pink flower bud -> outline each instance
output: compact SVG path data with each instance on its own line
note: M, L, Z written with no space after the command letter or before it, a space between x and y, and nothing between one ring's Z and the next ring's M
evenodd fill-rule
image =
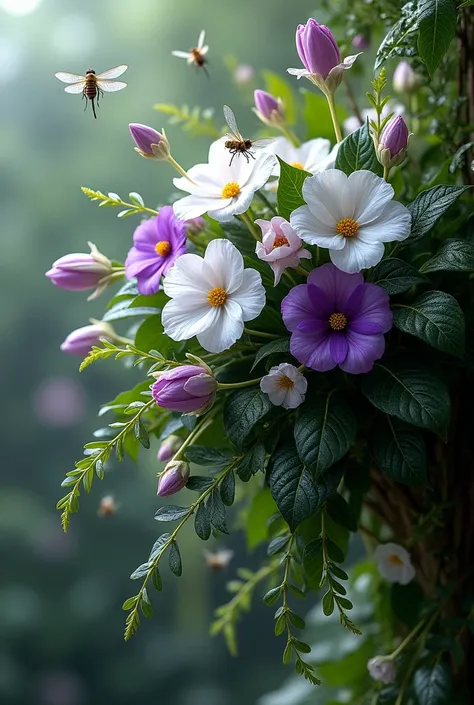
M245 64L241 64L236 67L234 74L234 78L237 84L243 85L249 83L254 78L255 72L252 66Z
M315 20L311 18L305 25L299 25L296 34L296 43L299 56L306 69L313 74L318 74L325 78L334 67L341 63L341 58L338 46L330 30L325 26L320 24Z
M129 125L130 132L136 145L136 150L143 157L159 160L167 160L170 154L169 144L164 133L160 133L151 127L141 124L133 123Z
M157 380L152 387L152 393L157 405L170 410L188 414L199 415L208 410L212 405L217 387L217 382L210 369L195 365L183 365L157 375Z
M276 125L281 124L285 118L282 101L276 98L269 93L262 90L258 89L254 91L254 97L256 112L257 116L265 123Z
M206 220L201 216L199 216L185 221L186 230L192 234L198 234L204 229L206 225Z
M182 439L175 435L170 435L162 442L158 451L157 458L160 462L166 462L172 458L182 445L183 441Z
M416 91L419 86L420 82L419 76L415 72L407 61L400 61L394 72L393 79L393 87L396 92L401 93L410 93Z
M396 677L396 666L391 660L387 660L386 657L380 656L376 656L368 661L367 666L370 675L374 680L379 681L385 684L388 684L394 681Z
M303 242L294 231L290 224L284 218L277 216L268 221L262 219L258 219L254 222L261 228L263 237L262 242L258 242L256 246L256 253L258 258L268 263L273 270L275 279L274 283L275 287L279 282L282 274L287 267L297 267L301 258L311 259L311 255L309 251L303 248Z
M46 275L55 285L66 290L75 291L81 291L96 288L101 280L111 274L112 270L112 264L105 256L101 254L93 244L89 243L91 250L91 254L81 253L72 253L64 256L55 261Z
M69 354L73 354L85 357L90 351L92 347L100 344L100 339L104 338L112 342L118 339L113 329L108 323L98 322L91 325L85 326L75 330L70 333L61 345L61 350Z
M370 43L367 37L366 37L362 34L358 34L353 37L352 42L352 46L356 49L363 51L368 49L370 45Z
M171 461L165 468L159 479L157 493L158 496L164 497L172 495L178 492L185 487L189 478L190 472L189 464L184 461Z

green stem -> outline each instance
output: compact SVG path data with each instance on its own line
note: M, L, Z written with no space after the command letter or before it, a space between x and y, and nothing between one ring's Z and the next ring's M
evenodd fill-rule
M199 436L213 423L214 419L214 413L213 415L205 417L200 424L197 424L195 428L191 432L185 440L170 462L176 461L181 459L187 447L191 444L196 441Z
M388 166L384 167L383 176L384 180L388 182L389 181L389 177L390 167L386 167Z
M260 237L257 230L256 229L254 224L247 212L242 214L240 216L242 220L246 224L252 235L257 242L260 242Z
M225 390L243 388L251 386L260 382L262 378L260 377L254 379L243 382L233 383L218 383L218 390Z
M300 141L296 136L285 124L279 126L279 128L286 138L296 147L300 146Z
M261 190L257 191L255 195L259 198L262 202L270 211L272 213L277 216L277 211L275 207L266 197L262 192Z
M188 174L174 158L170 155L167 160L169 164L173 166L181 175L192 183L195 184L195 182L190 178Z
M333 124L337 142L339 144L342 140L342 136L338 120L335 102L334 99L334 94L328 93L326 96Z
M293 268L293 269L302 275L306 277L309 275L309 271L308 273L302 266L299 265Z
M255 330L244 327L244 332L249 335L253 336L258 337L275 340L281 338L278 335L264 332L256 331Z
M429 621L425 618L418 623L415 627L401 643L391 654L387 656L384 660L389 661L394 661L406 647L421 630L422 628L426 626Z

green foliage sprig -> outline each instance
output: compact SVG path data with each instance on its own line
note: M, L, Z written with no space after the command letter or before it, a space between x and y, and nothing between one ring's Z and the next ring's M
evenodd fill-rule
M191 109L186 105L180 107L173 105L160 103L154 105L154 109L167 115L171 116L169 122L173 125L180 125L183 131L191 133L193 135L205 135L217 140L222 134L216 126L213 117L214 112L212 108L204 109L197 107Z
M143 199L138 193L132 191L129 195L131 203L123 201L118 194L112 192L105 194L100 191L95 191L87 187L81 187L82 192L93 201L99 201L99 207L122 207L126 208L118 213L116 217L126 217L145 212L153 215L157 215L158 211L145 206Z

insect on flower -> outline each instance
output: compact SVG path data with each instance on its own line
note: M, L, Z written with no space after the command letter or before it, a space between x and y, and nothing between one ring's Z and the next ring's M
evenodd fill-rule
M249 158L256 159L252 151L252 147L264 147L274 142L273 138L265 138L254 140L243 138L238 129L234 113L229 106L224 105L223 110L225 119L230 131L225 142L225 148L228 149L231 155L230 165L236 155L242 154L249 163Z
M202 68L208 77L206 66L208 62L205 56L209 49L208 45L204 45L205 35L205 30L202 30L199 35L197 47L189 49L189 52L177 51L173 51L171 52L173 56L186 59L189 65L194 64L197 69Z
M88 100L91 102L94 118L97 118L95 106L99 107L99 98L103 96L104 92L116 92L124 88L128 85L124 82L112 80L117 78L123 74L127 69L128 65L120 65L97 75L92 68L87 71L85 76L62 72L55 73L56 78L65 83L72 84L65 87L65 91L72 94L77 94L81 93L86 102L85 109L87 108Z

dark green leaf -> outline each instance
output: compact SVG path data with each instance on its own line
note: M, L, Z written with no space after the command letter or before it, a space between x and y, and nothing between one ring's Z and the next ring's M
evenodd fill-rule
M311 648L307 643L297 639L293 639L293 645L296 650L302 653L309 653L311 652Z
M404 332L419 338L433 347L444 352L461 357L463 356L465 343L465 332L464 315L455 298L449 294L439 291L431 291L423 294L411 304L397 304L394 308L394 325Z
M326 545L328 554L332 561L334 561L337 563L342 563L345 557L344 553L340 547L333 541L326 536Z
M303 521L317 510L319 499L312 476L303 466L293 443L278 450L272 457L270 461L269 480L271 493L283 517L292 531Z
M310 174L304 170L291 166L278 157L280 165L280 175L278 183L277 197L278 211L279 215L285 219L290 220L290 216L293 211L299 207L305 204L302 194L302 189L304 181Z
M249 232L247 227L241 224L233 218L234 222L222 224L222 228L225 234L226 238L230 240L237 248L241 254L255 258L255 241Z
M150 553L149 562L153 561L164 549L170 537L170 534L166 533L160 536L155 542Z
M160 313L159 309L148 307L128 307L126 308L122 307L118 308L114 307L105 313L101 321L107 322L124 319L132 317L145 317L158 314Z
M425 273L437 271L474 271L474 242L470 240L465 240L450 238L443 241L437 253L420 267L420 271Z
M362 390L364 394L375 407L384 412L414 425L434 431L444 439L451 414L449 393L444 383L437 374L428 367L417 366L409 362L400 361L382 364L376 362L373 369L370 373L361 376Z
M283 548L289 543L290 537L288 534L283 536L279 536L273 539L270 543L267 550L267 555L270 556L274 555L283 550Z
M183 507L171 505L167 505L159 508L155 514L155 519L159 521L169 522L178 520L184 517L189 511L189 507Z
M450 670L445 663L439 663L432 667L426 666L416 671L414 677L413 683L415 692L418 699L419 705L451 705L451 695L452 687Z
M455 35L457 19L455 6L453 0L419 0L418 9L418 27L419 31L418 42L419 56L427 68L430 75L432 77L448 49Z
M306 401L300 410L294 429L295 440L298 453L306 468L316 476L329 468L346 454L355 437L357 426L357 419L352 409L342 394L330 392L326 398L320 398Z
M142 593L142 597L140 605L143 615L147 618L153 618L153 608L149 599L147 590L143 587Z
M232 470L227 473L223 479L220 484L220 495L223 502L226 506L230 506L234 503L235 495L235 476Z
M146 429L143 424L139 417L134 425L134 433L135 437L145 449L150 449L150 441L148 433Z
M309 586L314 590L319 590L320 586L323 569L323 563L322 540L319 538L312 541L305 546L303 557L303 564L306 580Z
M255 425L272 407L269 397L258 388L252 389L237 390L231 393L226 400L223 413L223 421L227 437L240 449Z
M294 626L298 629L305 629L305 620L300 616L291 610L288 610L288 615L289 619L293 626Z
M169 566L171 571L177 576L181 576L182 572L182 564L181 557L178 545L175 541L173 541L170 548L169 559Z
M205 466L213 466L214 471L224 468L232 457L232 453L227 448L218 448L195 445L190 445L185 451L185 456L187 460L198 465Z
M154 587L157 591L161 591L163 586L161 576L159 571L157 567L152 573L152 583Z
M426 282L426 278L413 266L400 259L390 257L381 261L373 270L371 276L371 281L380 286L390 295L402 293L406 291L416 284Z
M329 616L333 613L335 604L334 599L332 592L328 591L323 597L322 604L323 612L325 616Z
M346 528L352 532L356 532L358 527L358 523L352 512L348 503L340 494L336 493L333 497L330 498L326 506L326 510L329 516L338 524Z
M439 185L421 192L412 203L407 205L412 217L411 233L404 244L410 245L422 238L427 233L431 230L439 219L448 209L469 187L465 186Z
M265 594L263 598L263 602L267 605L271 605L278 601L279 598L281 593L281 585L270 590Z
M417 7L416 2L410 1L405 4L401 9L398 20L385 37L382 42L377 52L374 70L378 71L383 62L390 58L403 55L410 42L410 35L417 30Z
M210 513L210 520L212 525L219 531L226 534L229 534L226 523L226 515L225 506L222 500L218 489L215 487L208 501L207 508Z
M383 169L376 156L373 142L367 123L350 134L340 143L335 163L335 168L344 171L345 175L349 175L355 171L363 169L370 170L382 177Z
M250 371L254 369L261 360L275 353L289 353L290 349L290 343L289 338L281 338L283 339L276 340L264 345L257 351L255 359Z
M186 487L187 489L201 493L210 487L214 483L213 479L205 476L201 476L193 475L188 480Z
M202 502L198 507L195 518L194 527L195 525L195 531L197 535L200 539L205 541L209 539L211 532L211 526L209 514L208 510Z
M243 482L248 482L252 476L259 472L263 472L265 463L265 448L262 442L258 442L244 457L242 461L236 466L236 473Z
M416 626L419 620L419 616L423 601L423 593L420 587L416 582L412 581L411 583L404 585L395 583L391 586L390 597L391 605L395 618L412 629Z
M374 433L372 450L376 464L381 470L394 480L407 485L416 484L428 485L426 473L427 457L425 442L422 436L415 428L396 419L388 419L388 423L385 424Z

